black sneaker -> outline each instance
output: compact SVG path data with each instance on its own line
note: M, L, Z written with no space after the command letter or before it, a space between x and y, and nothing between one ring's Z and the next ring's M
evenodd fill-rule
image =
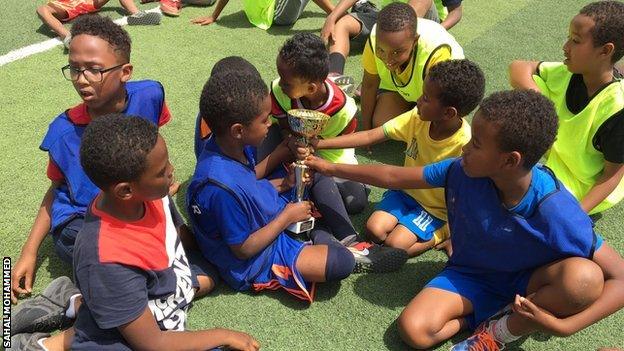
M128 25L157 25L161 23L162 14L158 12L152 12L140 11L137 13L127 17L127 21Z
M354 254L356 264L353 273L385 273L397 271L403 266L409 257L405 250L383 246L377 244L365 242L361 242L347 248Z
M65 313L70 297L80 293L68 277L62 276L52 281L41 295L25 300L12 310L11 317L11 335L23 333L44 332L50 332L59 329L64 329L72 324L72 320L66 318Z
M10 349L14 350L27 351L39 351L46 350L37 342L41 339L46 338L51 336L47 333L22 333L11 336L11 345Z

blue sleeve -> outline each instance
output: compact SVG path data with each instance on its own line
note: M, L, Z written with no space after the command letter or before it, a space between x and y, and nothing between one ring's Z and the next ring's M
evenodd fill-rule
M100 329L109 329L118 327L133 321L143 313L148 304L147 279L144 272L137 268L116 264L96 264L84 267L76 272L76 277L81 293L93 319Z
M449 169L454 160L456 159L453 158L449 159L443 160L436 163L430 164L424 167L423 172L424 178L426 182L430 185L434 187L444 187L446 182L446 177Z
M246 211L237 200L234 195L227 191L216 186L207 186L205 191L211 191L213 195L209 197L211 203L205 208L210 208L216 222L217 231L228 245L237 245L243 243L256 228L252 228Z
M600 235L596 233L596 238L597 238L594 252L597 252L602 246L604 242L604 238Z

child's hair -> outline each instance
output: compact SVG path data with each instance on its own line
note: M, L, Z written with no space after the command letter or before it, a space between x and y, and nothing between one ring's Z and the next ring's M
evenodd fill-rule
M142 118L134 116L128 116L118 113L114 113L97 118L90 122L83 135L80 148L80 156L81 164L85 172L95 185L102 189L121 182L128 182L138 180L144 172L146 165L146 157L156 144L158 136L158 129L156 125Z
M456 108L460 117L466 116L478 106L479 102L483 99L485 88L485 78L483 73L479 66L473 62L464 59L458 60L450 60L441 62L433 66L427 74L427 79L431 82L435 82L440 87L440 99L443 105Z
M250 62L243 58L239 56L229 56L219 60L219 61L215 63L212 69L210 74L211 76L231 71L236 71L245 72L250 74L254 74L260 76L260 74L256 68Z
M321 38L316 35L309 33L298 33L286 41L279 51L279 56L283 62L293 69L297 77L302 78L311 82L321 82L325 80L329 72L329 54Z
M74 38L79 35L84 34L98 37L109 43L114 50L125 62L129 62L131 50L131 40L128 33L120 26L116 24L108 17L104 17L94 14L87 14L89 15L79 16L74 22L70 31L72 38Z
M387 32L398 32L408 28L409 28L414 36L417 32L417 16L415 11L411 6L406 3L398 2L393 2L386 6L379 12L377 20L377 28L382 31Z
M615 48L612 58L612 64L621 59L624 55L624 3L617 1L599 1L588 4L580 10L580 14L584 15L593 19L595 24L591 31L593 41L595 47L609 43L613 43Z
M244 125L249 125L255 117L261 113L261 104L264 98L268 97L268 88L260 76L243 72L231 71L209 77L210 78L204 86L201 94L199 108L201 117L211 128L216 135L221 135L230 128L233 124L240 123Z
M498 129L497 141L501 150L505 152L518 151L522 156L524 169L530 169L539 161L542 156L552 145L555 140L558 129L558 118L552 102L542 95L532 90L513 90L494 93L482 101L479 111L482 118L496 125Z

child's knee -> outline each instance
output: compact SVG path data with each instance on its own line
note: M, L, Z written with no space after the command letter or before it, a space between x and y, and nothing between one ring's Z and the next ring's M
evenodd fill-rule
M371 240L378 242L382 242L386 240L388 233L384 225L380 221L374 220L371 216L366 223L366 228Z
M571 258L569 263L562 274L562 286L566 299L570 305L571 313L577 313L589 306L599 298L602 293L604 285L604 277L601 269L597 264L590 260L582 258Z
M407 309L402 312L397 321L397 325L400 336L404 342L413 348L420 349L427 349L433 346L434 344L432 335L436 333L432 329L431 323L425 316L407 312Z
M211 277L207 275L198 275L197 278L199 284L198 288L195 293L195 298L198 298L206 295L215 289L217 282Z
M48 5L42 5L37 7L36 12L39 16L43 16L45 14L50 12Z
M333 281L345 279L351 274L355 266L355 259L352 253L346 247L339 245L328 245L327 258L325 270L325 277L327 281Z

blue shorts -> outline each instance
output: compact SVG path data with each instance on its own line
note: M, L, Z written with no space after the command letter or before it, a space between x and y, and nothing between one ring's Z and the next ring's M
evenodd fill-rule
M61 260L71 265L73 261L73 254L76 237L83 225L84 221L84 217L81 215L76 215L64 223L56 227L52 233L52 237L55 251Z
M387 190L383 195L382 199L377 205L376 210L380 210L388 213L397 218L398 223L406 227L419 238L420 241L427 241L431 240L435 232L446 224L446 222L431 215L413 198L402 190Z
M191 271L192 275L192 283L194 288L199 288L199 281L197 280L197 276L206 276L212 279L216 287L219 281L219 275L216 267L206 260L202 255L201 251L197 250L185 250Z
M282 288L291 294L303 300L312 302L314 298L315 288L315 284L304 281L303 277L296 267L296 262L301 251L307 244L303 243L292 238L284 233L280 233L272 245L264 250L272 249L272 256L270 260L256 277L253 284L253 290L258 291L267 289L274 290Z
M465 317L470 329L474 329L491 316L495 314L514 300L516 294L526 297L526 289L533 270L529 270L518 273L468 273L457 271L451 267L447 267L428 283L424 288L436 288L458 294L470 301L473 307L473 312Z

